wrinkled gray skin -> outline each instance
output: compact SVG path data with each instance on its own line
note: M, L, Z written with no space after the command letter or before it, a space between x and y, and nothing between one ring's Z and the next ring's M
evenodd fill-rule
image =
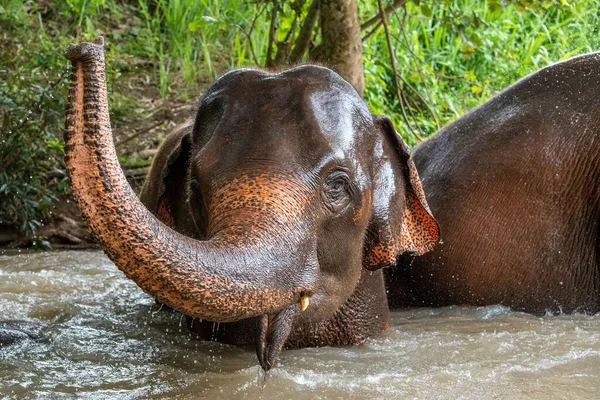
M390 266L401 252L424 253L438 240L438 226L427 208L417 174L406 147L400 140L388 118L372 115L354 88L331 70L316 66L303 66L276 74L253 70L237 70L222 76L208 90L201 101L194 124L185 126L167 138L159 149L140 197L144 205L160 220L180 233L200 241L223 241L238 248L277 249L276 257L268 256L277 266L249 264L256 256L248 252L245 265L239 261L229 267L241 276L279 268L278 278L289 286L297 284L296 274L313 283L304 295L311 303L303 313L296 302L274 313L217 324L210 318L188 318L188 327L203 339L238 344L255 344L260 364L266 370L272 367L277 354L282 348L358 344L366 338L381 334L388 326L388 313L381 267ZM265 292L282 284L271 280L263 285ZM245 307L225 301L223 309Z
M526 312L565 311L599 312L600 305L600 53L593 53L568 60L545 68L523 79L445 128L415 149L413 155L431 208L440 224L443 243L421 258L401 257L398 266L386 272L391 307L501 304Z
M110 259L144 291L169 306L194 318L191 327L203 338L239 344L255 344L259 362L265 371L273 367L278 353L285 347L355 344L384 331L388 326L387 305L381 268L395 263L397 255L404 252L425 253L439 240L439 227L429 211L413 161L387 118L373 115L352 86L331 70L316 66L304 66L277 73L249 70L237 70L220 77L203 96L193 125L167 139L158 152L139 201L125 180L114 149L106 91L103 38L68 47L66 55L74 66L66 115L65 156L73 193L84 219ZM210 332L216 321L223 329Z

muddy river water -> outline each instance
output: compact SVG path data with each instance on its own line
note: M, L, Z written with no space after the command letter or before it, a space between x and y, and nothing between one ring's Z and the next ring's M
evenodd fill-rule
M162 310L130 281L99 251L80 252L0 253L0 320L15 319L43 322L41 333L49 339L42 342L23 342L0 349L0 398L160 399L165 398L188 399L204 398L219 399L363 399L370 398L393 399L600 399L600 316L576 315L536 316L514 312L500 306L472 308L415 309L392 313L390 329L384 337L373 339L358 347L304 349L282 352L278 366L266 379L260 374L253 350L189 339L181 314Z

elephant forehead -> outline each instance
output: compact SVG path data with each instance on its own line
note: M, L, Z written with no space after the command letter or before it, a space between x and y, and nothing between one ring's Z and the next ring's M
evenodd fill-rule
M230 72L215 82L209 90L202 103L209 104L216 100L225 104L226 111L223 117L233 123L251 122L264 128L274 127L278 125L311 125L321 128L322 133L339 139L340 134L349 134L356 124L372 125L371 115L366 104L351 85L336 73L328 68L312 65L305 65L279 73L270 73L257 70L243 69Z
M348 95L360 99L360 97L354 88L338 74L329 68L315 65L304 65L276 73L254 69L244 68L231 71L223 75L215 81L207 91L206 96L229 91L239 94L243 94L256 95L256 90L263 91L267 91L273 89L280 90L286 87L291 88L303 89L326 88L336 86Z
M230 94L223 101L227 104L218 130L218 134L233 135L240 139L244 136L262 141L286 139L291 141L298 140L304 143L311 140L316 144L325 144L327 148L345 150L353 146L356 140L362 138L357 133L373 126L371 114L363 100L348 92L345 87L333 86L287 85L280 82L274 85L257 84L250 97Z
M332 150L340 152L340 157L349 152L356 147L357 143L364 135L358 134L373 126L371 114L362 100L358 100L351 96L345 96L342 92L334 90L330 91L316 91L310 95L310 109L314 116L318 131L321 134L328 140L329 146Z
M240 70L232 72L219 79L207 93L199 109L194 130L194 140L200 150L197 162L208 175L219 175L246 168L260 166L269 167L274 165L283 170L293 171L302 170L306 173L315 173L332 160L347 162L355 157L365 143L372 143L370 132L374 132L372 117L367 106L351 85L328 68L313 66L303 66L277 74L254 70Z

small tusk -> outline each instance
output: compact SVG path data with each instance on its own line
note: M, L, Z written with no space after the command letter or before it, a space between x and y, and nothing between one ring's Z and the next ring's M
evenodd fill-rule
M305 311L309 305L309 298L307 295L303 295L300 297L300 301L301 311Z

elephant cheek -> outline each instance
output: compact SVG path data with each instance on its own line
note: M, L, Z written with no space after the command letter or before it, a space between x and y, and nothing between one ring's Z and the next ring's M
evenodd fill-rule
M219 187L213 192L208 209L208 237L218 234L229 240L237 242L251 240L267 234L298 236L298 226L301 221L306 218L305 214L311 202L315 197L314 191L305 185L298 179L290 177L266 173L244 174L234 178Z

